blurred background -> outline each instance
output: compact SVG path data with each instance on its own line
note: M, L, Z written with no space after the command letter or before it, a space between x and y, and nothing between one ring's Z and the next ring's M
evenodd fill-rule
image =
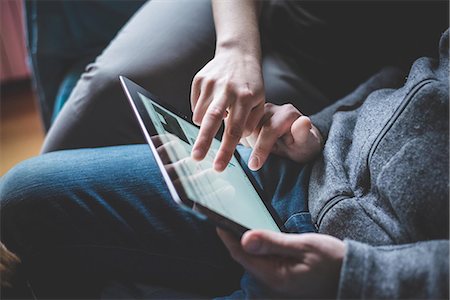
M0 34L1 48L0 77L1 81L0 96L0 176L4 174L17 163L25 159L38 154L45 134L61 109L86 66L96 58L133 14L141 7L145 0L26 0L0 0Z
M18 0L2 0L0 3L0 39L1 45L0 78L1 82L0 93L0 176L4 174L14 165L22 160L38 154L44 137L44 132L37 108L35 94L32 88L30 72L27 62L27 55L22 14L23 8L23 3Z

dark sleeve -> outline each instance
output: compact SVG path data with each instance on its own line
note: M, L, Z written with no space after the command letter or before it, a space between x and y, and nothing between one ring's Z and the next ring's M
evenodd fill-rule
M338 292L338 299L392 299L405 298L428 299L448 299L449 295L449 240L435 240L402 245L374 247L354 241L345 240L347 250L341 271Z
M312 122L320 131L325 141L327 139L329 130L331 126L334 113L338 111L345 111L357 109L365 100L369 94L378 89L391 88L397 88L401 86L405 80L404 74L397 68L388 67L383 69L358 87L350 94L319 112L310 116Z

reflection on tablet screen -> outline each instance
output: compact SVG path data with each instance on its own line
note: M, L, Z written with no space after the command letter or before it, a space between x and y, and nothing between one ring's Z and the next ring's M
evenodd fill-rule
M234 155L225 170L220 173L213 169L213 160L221 143L215 138L205 159L200 162L193 160L190 155L194 143L199 131L197 127L174 114L150 99L139 93L141 99L157 132L162 145L158 148L158 152L165 154L163 162L180 197L185 197L210 209L250 229L265 229L280 232L278 227Z

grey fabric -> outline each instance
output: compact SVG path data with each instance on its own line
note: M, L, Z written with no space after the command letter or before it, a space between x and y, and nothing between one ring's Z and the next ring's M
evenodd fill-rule
M448 166L449 162L448 139L449 134L448 51L448 30L441 39L439 59L421 58L415 62L403 86L395 90L404 78L401 73L393 69L385 69L361 86L352 94L312 117L313 122L327 138L323 153L314 164L309 185L309 209L319 232L333 235L346 240L347 251L341 272L338 296L342 298L448 298L449 292L449 240Z
M422 299L429 298L433 299L448 298L448 259L448 241L443 240L394 246L386 246L372 247L366 244L348 240L346 244L348 251L344 263L344 269L341 276L338 298L344 299L363 298L391 299L398 298L405 298Z

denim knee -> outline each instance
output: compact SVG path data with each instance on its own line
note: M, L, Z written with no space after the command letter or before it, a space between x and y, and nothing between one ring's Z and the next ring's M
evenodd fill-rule
M20 255L29 253L47 243L46 239L51 237L49 233L58 231L57 224L57 216L61 211L61 207L58 206L58 200L63 198L64 191L67 187L65 183L70 177L70 171L64 168L64 163L60 161L62 157L53 154L51 158L46 155L32 158L20 163L13 168L0 179L0 207L1 229L1 239L4 244L13 251Z
M0 209L1 231L1 240L9 248L17 253L19 247L13 233L21 222L29 210L27 208L33 200L39 201L40 195L46 191L41 183L39 158L32 158L17 165L4 175L0 180Z

